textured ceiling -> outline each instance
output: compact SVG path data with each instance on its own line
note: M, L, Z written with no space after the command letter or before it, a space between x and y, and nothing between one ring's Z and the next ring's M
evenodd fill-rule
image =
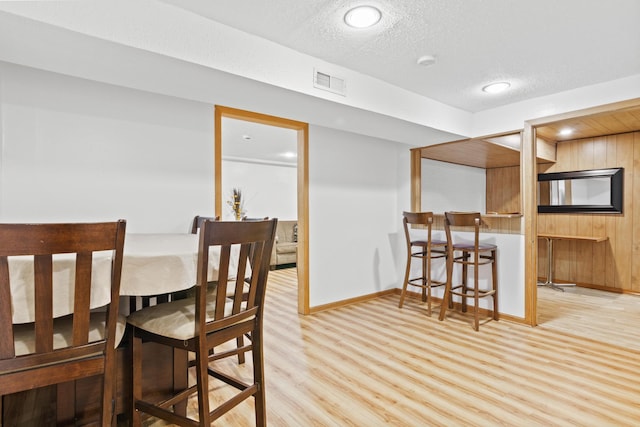
M293 69L287 64L288 49L277 49L277 67L259 67L267 52L253 52L247 40L255 41L254 35L310 56L356 72L349 74L350 79L367 75L462 110L477 112L571 89L640 74L640 0L209 0L105 0L101 1L78 1L0 2L1 18L0 59L90 78L96 76L137 85L136 78L152 80L169 70L158 66L162 73L144 73L153 62L145 63L151 56L142 54L130 63L125 61L116 73L94 73L102 61L110 62L116 45L133 47L138 52L151 52L191 64L199 64L233 74L237 69L243 77L285 88L289 82L297 91L299 55L292 55ZM369 107L367 101L352 108L318 98L312 113L315 123L415 145L438 142L466 134L466 120L456 121L455 116L423 113L387 94L366 93L370 98L387 102L391 110L373 108L375 121L357 113ZM265 162L288 162L278 154L292 149L287 137L263 132L246 122L224 124L225 140L238 141L236 151L223 153L229 157L244 158L265 148ZM383 11L381 24L369 30L354 30L344 25L343 16L348 9L366 1ZM481 87L495 80L510 80L512 89L496 96L481 92ZM425 68L415 64L420 55L435 55L436 64ZM265 141L285 142L284 146L268 149ZM242 138L243 134L259 135L250 145ZM278 109L261 111L289 118ZM183 83L178 77L178 86L168 88L182 93ZM266 96L263 105L274 106ZM260 48L273 43L254 43ZM233 91L234 100L242 99Z
M475 112L532 98L634 75L640 73L640 2L636 0L402 0L361 0L163 0L162 1L321 59L371 76L452 106ZM364 3L375 5L384 13L381 23L373 29L355 30L344 26L342 17L350 7ZM490 96L481 92L481 87L495 80L509 80L513 85L507 93ZM417 58L425 54L434 55L438 61L432 67L421 67L416 64Z

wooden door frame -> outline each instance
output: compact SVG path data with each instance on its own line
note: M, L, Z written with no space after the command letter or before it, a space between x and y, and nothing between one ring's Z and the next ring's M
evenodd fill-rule
M522 196L524 217L525 243L525 322L533 326L537 326L537 262L538 258L537 229L538 218L536 192L537 179L536 146L533 142L537 140L536 129L545 125L556 124L566 120L587 119L591 116L600 116L640 106L640 97L617 102L525 121L525 126L523 136L523 144L521 154L522 180Z
M308 163L308 154L309 128L308 123L218 105L214 105L214 128L215 138L214 152L215 180L214 187L215 215L222 216L222 117L229 118L289 129L297 131L297 187L298 241L297 257L298 293L298 314L309 314L309 243L308 220L309 214Z

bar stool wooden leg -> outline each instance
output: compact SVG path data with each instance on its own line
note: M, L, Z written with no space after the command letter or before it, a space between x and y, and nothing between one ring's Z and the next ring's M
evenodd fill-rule
M475 251L474 256L474 286L473 290L474 300L474 328L477 332L479 329L479 270L479 253Z
M499 320L498 299L498 293L497 282L498 284L497 275L497 250L491 251L493 259L492 268L492 288L494 292L493 297L493 320Z
M462 312L467 313L467 299L466 294L468 287L468 260L470 256L469 252L463 251L462 259L464 261L462 269L462 290L465 296L462 296L461 307L462 305Z
M428 298L427 295L427 288L429 283L429 279L426 275L427 267L427 258L423 257L421 261L422 265L422 302L426 302Z
M411 267L411 256L412 255L408 254L406 267L400 299L398 307L402 309L407 289L409 278L410 271Z
M448 251L448 255L446 259L446 280L445 289L439 315L439 320L443 322L447 309L453 309L452 289L453 265L454 265L453 260L454 255L453 251Z
M427 256L423 261L423 276L425 279L426 283L427 307L427 311L429 317L432 313L432 305L431 282L431 263L430 261L431 257L431 253L430 249L427 249ZM430 260L427 263L427 258Z

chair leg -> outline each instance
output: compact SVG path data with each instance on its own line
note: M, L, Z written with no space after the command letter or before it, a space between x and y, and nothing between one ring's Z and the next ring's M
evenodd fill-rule
M262 335L262 331L255 330L252 334L252 350L254 383L258 384L257 390L254 396L255 410L255 415L256 427L266 427L266 407L264 373L264 365L263 352Z
M446 261L446 278L445 289L439 315L439 320L443 322L447 309L453 308L453 301L451 291L452 286L453 266L454 266L453 259L453 252L449 252Z
M131 362L131 377L132 385L130 411L131 411L130 418L132 427L141 427L141 415L140 411L136 410L136 402L142 399L142 339L135 336L135 330L132 330L130 336L131 336L129 344L130 345L132 357Z
M425 278L426 282L427 298L427 313L430 318L432 311L432 291L431 287L432 283L431 276L431 260L430 256L431 254L429 250L427 253L427 257L423 259L423 274Z
M422 285L422 302L426 302L428 298L428 292L427 294L428 286L428 279L426 275L427 265L427 260L426 255L423 255L421 261L421 269L422 275L421 279Z
M474 264L474 290L473 288L474 294L474 327L475 331L479 331L479 270L479 265L476 261ZM475 256L477 260L478 255L476 252Z
M407 262L403 284L403 287L401 293L399 304L398 308L402 308L404 302L405 296L407 289L410 271L411 265L411 259L412 259L410 251L409 251L408 255Z
M208 353L208 349L203 349L201 345L200 350L196 352L196 368L198 403L200 425L210 425L212 420L210 418L208 382L208 360L209 362Z
M463 292L462 300L461 302L462 312L467 313L467 296L466 298L468 283L468 265L467 263L470 256L469 252L463 251L462 260L463 260L462 269L462 286L461 288Z
M244 341L243 336L239 336L236 338L236 342L237 348L240 348L244 346ZM244 364L245 362L245 353L243 352L239 352L238 355L238 363L240 364Z
M454 267L453 256L453 252L449 254L448 253L445 260L447 273L448 277L447 276L447 281L452 287L453 265ZM451 292L450 291L448 298L447 297L448 306L449 310L454 308L453 300L453 296ZM451 274L449 277L449 272L451 272Z
M105 375L103 376L102 417L102 427L115 426L116 424L115 406L116 392L116 375L115 352L111 352L110 355L106 356L105 363Z
M498 300L497 267L497 254L494 249L492 252L493 263L492 261L492 281L494 293L493 296L493 320L499 320Z

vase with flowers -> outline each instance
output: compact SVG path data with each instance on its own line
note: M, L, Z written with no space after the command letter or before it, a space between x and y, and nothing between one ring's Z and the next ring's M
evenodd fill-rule
M244 209L244 200L242 196L242 192L240 188L233 188L231 196L227 203L230 207L236 220L241 220L243 215L247 212Z

